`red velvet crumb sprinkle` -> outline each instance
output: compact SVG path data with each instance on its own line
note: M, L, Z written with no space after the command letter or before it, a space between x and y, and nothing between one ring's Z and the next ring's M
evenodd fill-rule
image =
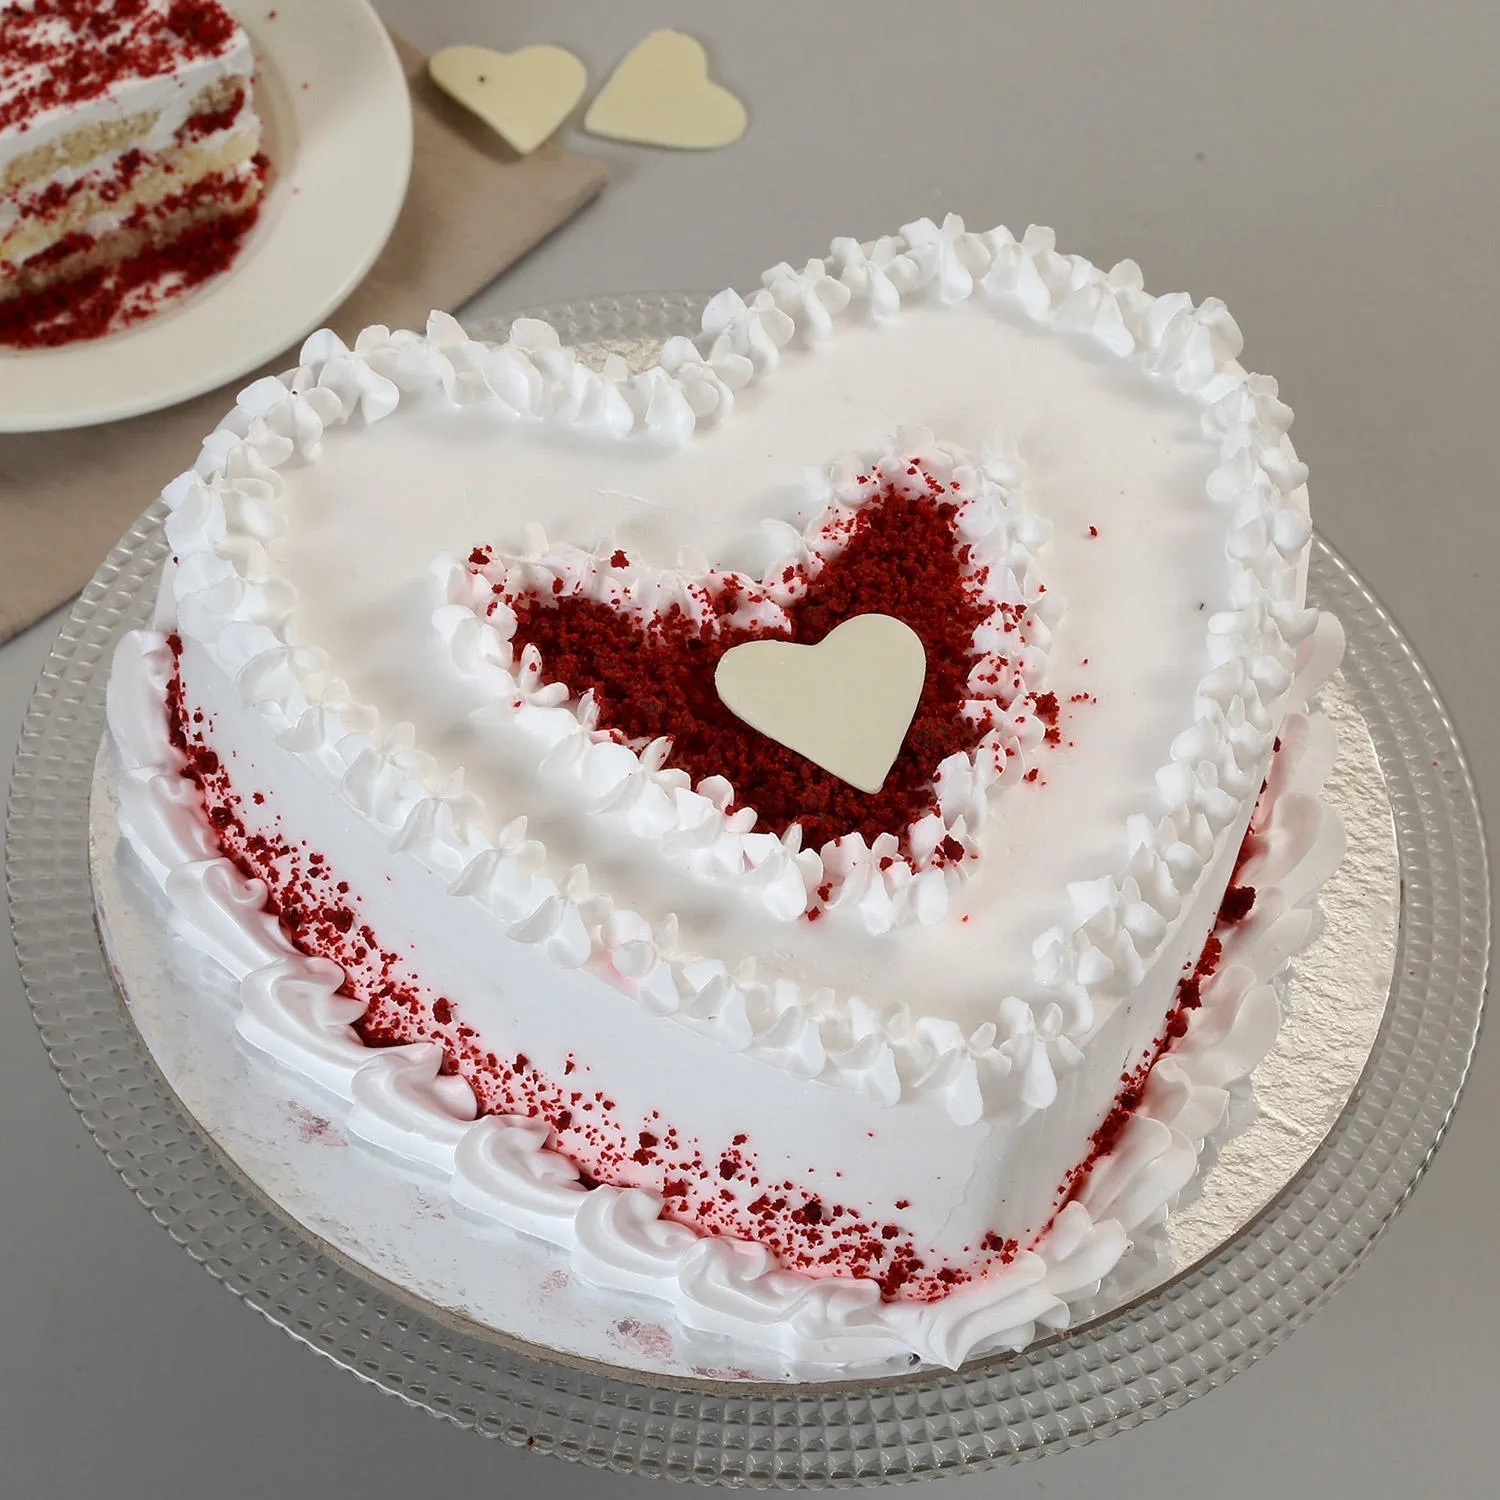
M871 1277L887 1300L934 1301L1016 1257L1019 1243L986 1229L961 1266L948 1263L919 1244L899 1219L818 1196L763 1164L744 1130L719 1147L685 1137L654 1112L646 1119L624 1119L614 1099L578 1080L590 1065L569 1052L556 1079L524 1053L505 1054L464 1021L459 1004L424 987L402 955L385 947L359 911L361 899L319 853L284 837L277 823L252 820L221 759L206 738L213 724L186 703L180 671L174 671L166 692L169 739L184 759L183 773L199 788L206 815L226 855L246 875L266 882L268 910L298 950L331 958L345 969L344 991L368 1006L355 1029L367 1046L380 1047L426 1040L443 1048L443 1072L462 1076L473 1087L480 1112L523 1115L548 1122L550 1144L576 1164L586 1189L603 1183L650 1187L662 1195L664 1216L708 1233L763 1243L785 1267L812 1275ZM1201 985L1216 971L1222 956L1221 929L1246 915L1255 897L1250 887L1232 885L1225 908L1196 963L1185 972L1163 1031L1135 1069L1122 1073L1120 1093L1090 1142L1089 1154L1063 1181L1055 1201L1059 1209L1082 1191L1093 1168L1115 1145L1141 1099L1153 1065L1187 1029L1187 1016L1201 1004ZM1247 833L1236 874L1251 854L1253 835ZM166 643L177 658L183 643L173 634ZM897 1217L911 1206L901 1197L891 1207Z
M990 1232L978 1254L968 1252L957 1265L918 1243L901 1217L911 1204L901 1197L885 1212L809 1192L808 1184L762 1162L749 1131L739 1130L720 1144L687 1137L653 1111L647 1118L625 1116L614 1098L586 1082L590 1064L568 1053L553 1077L531 1054L504 1051L499 1036L480 1037L452 997L435 994L416 976L407 957L384 944L360 911L361 898L320 853L286 836L267 814L253 815L207 736L213 725L187 703L179 670L171 678L166 692L169 738L184 759L183 773L195 784L222 850L243 874L266 883L266 906L297 950L334 959L346 973L342 991L368 1006L354 1029L368 1047L429 1041L443 1048L442 1072L462 1076L474 1090L479 1111L543 1119L550 1127L549 1145L572 1161L589 1189L602 1183L650 1188L662 1195L664 1216L700 1231L762 1243L788 1268L811 1275L873 1278L886 1299L931 1301L1013 1259L1018 1245ZM167 645L180 657L181 641L173 635Z
M882 832L900 833L935 805L933 776L938 763L952 753L970 751L984 730L962 718L975 630L988 612L975 584L964 575L953 525L958 505L889 488L855 514L843 548L807 581L806 593L789 608L790 632L727 623L745 599L738 581L723 583L711 600L711 616L700 626L676 606L645 623L584 595L507 599L518 618L514 649L536 645L548 680L565 682L575 697L592 690L603 726L632 741L671 737L670 763L686 771L695 782L718 774L735 787L736 805L754 807L761 827L778 834L799 822L806 848L858 831L871 843ZM873 612L899 617L921 636L928 660L925 683L910 731L880 793L866 794L749 728L722 704L712 684L717 661L734 645L768 635L814 644L850 617ZM616 551L610 565L623 566L625 553Z
M1243 921L1254 901L1254 889L1230 884L1198 960L1189 965L1178 981L1174 1005L1167 1017L1162 1030L1137 1066L1121 1076L1121 1089L1103 1122L1091 1137L1089 1154L1064 1180L1055 1198L1059 1209L1082 1193L1095 1166L1114 1149L1140 1102L1151 1073L1159 1059L1187 1033L1192 1013L1202 1006L1202 985L1217 972L1223 956L1223 931ZM1246 833L1234 867L1237 873L1253 852L1256 837L1253 830ZM1052 1227L1050 1220L1035 1238L1039 1240Z
M24 129L35 117L57 109L77 107L106 93L113 86L131 78L150 78L174 72L185 63L219 55L228 48L237 30L234 21L216 0L175 0L165 9L146 0L31 0L30 4L0 7L0 130L18 126Z

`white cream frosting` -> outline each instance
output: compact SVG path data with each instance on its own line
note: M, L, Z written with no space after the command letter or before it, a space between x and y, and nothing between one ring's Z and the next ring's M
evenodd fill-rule
M982 1352L1023 1348L1042 1332L1068 1327L1140 1232L1158 1222L1196 1171L1203 1142L1223 1120L1232 1082L1247 1077L1273 1043L1281 1015L1276 982L1316 929L1315 895L1342 854L1342 830L1319 794L1335 754L1328 721L1300 707L1339 658L1342 635L1327 616L1316 648L1309 642L1257 831L1261 851L1251 865L1260 916L1227 936L1224 955L1185 1036L1156 1064L1136 1115L1037 1248L937 1303L882 1302L874 1281L810 1277L781 1269L763 1246L697 1233L661 1217L661 1196L639 1188L582 1187L577 1167L548 1146L548 1128L538 1120L476 1115L474 1095L462 1078L439 1075L440 1049L428 1042L370 1051L351 1029L365 1006L336 992L344 977L336 963L296 953L261 908L266 892L215 852L159 710L173 661L162 632L136 632L123 641L109 685L109 721L122 768L122 823L132 846L159 879L198 943L241 979L239 1032L253 1046L346 1102L349 1132L378 1151L445 1177L453 1204L467 1216L527 1233L563 1249L579 1276L662 1301L685 1327L774 1347L798 1370L915 1356L951 1368Z
M763 1098L767 1149L798 1151L794 1117L804 1107L826 1144L811 1172L841 1175L851 1200L879 1201L893 1179L938 1164L912 1192L913 1214L954 1247L1002 1220L1021 1232L1079 1157L1127 1062L1151 1037L1214 912L1279 729L1288 738L1298 661L1321 660L1301 593L1308 534L1304 480L1273 383L1239 368L1239 333L1219 303L1150 297L1129 261L1106 273L1057 251L1049 231L971 233L952 217L865 245L836 240L827 260L772 268L758 293L714 298L699 341L671 340L652 370L587 369L547 326L522 320L504 346L477 344L440 313L422 334L367 328L350 349L326 332L309 340L297 371L250 386L190 471L166 490L175 562L164 584L164 613L188 642L183 669L214 708L254 710L235 726L247 770L272 765L312 837L376 842L401 890L434 925L421 970L457 993L473 981L460 962L483 929L507 935L517 984L556 990L557 1015L604 1034L635 1035L680 1065L619 1075L610 1088L676 1109L699 1108L687 1081L716 1054L725 1099ZM460 722L440 733L416 710L411 726L377 707L378 648L355 661L308 594L298 547L323 560L357 522L322 499L325 472L359 493L364 463L401 457L383 436L410 421L413 445L441 444L445 494L502 438L516 485L571 470L686 533L700 523L637 477L691 459L683 490L748 453L766 401L888 344L933 359L951 330L960 344L1036 365L1042 398L1086 384L1110 439L1159 422L1183 460L1135 459L1152 495L1170 490L1217 541L1212 568L1186 542L1120 525L1110 556L1124 564L1177 547L1204 579L1194 635L1202 660L1152 774L1119 773L1115 832L1083 818L1087 862L1017 916L996 905L984 870L1056 866L1036 842L1019 788L977 833L978 872L943 919L900 926L852 869L835 871L858 897L850 924L790 922L806 850L763 850L778 878L757 889L739 829L741 870L716 893L690 881L622 881L620 846L553 813L516 817L498 792L510 773L480 764L475 679L510 668L499 631L485 637L462 576L437 601L439 627L395 697L423 709L422 682L437 669ZM766 1265L766 1253L657 1223L658 1197L638 1186L581 1195L522 1141L462 1155L524 1175L533 1208L601 1276L610 1251L595 1218L628 1238L629 1273L666 1288L691 1327L737 1317L798 1358L839 1361L858 1340L946 1362L1053 1327L1190 1170L1196 1127L1213 1103L1175 1061L1163 1076L1160 1120L1149 1112L1041 1246L983 1282L929 1305L879 1303L873 1283L815 1282ZM245 1008L247 1037L343 1095L344 1048L323 1035L348 1026L326 972L301 976L284 1012L263 982ZM141 752L145 792L122 798L132 837L187 901L243 913L200 847L171 843L188 810L172 776ZM521 705L557 730L571 784L666 793L647 748L599 744L583 716L532 683ZM814 471L787 469L761 555L781 555L835 496L831 443ZM1014 437L1031 472L1051 439L1007 367L997 370L1016 392L1014 422L931 424L956 446ZM1248 999L1294 947L1285 928L1266 953L1282 956L1235 997L1214 1070L1252 1064L1268 1007ZM1128 600L1076 547L1058 640L1120 660L1082 631L1090 593ZM539 538L505 553L506 566L554 566L582 586L606 543L567 552ZM397 1095L365 1089L359 1118L411 1121L427 1086L415 1061ZM838 428L847 404L821 386L806 425ZM1045 910L1022 946L974 947L976 927L1012 934ZM953 966L1007 978L943 1000ZM448 545L491 540L479 508ZM1028 567L1042 536L1011 506ZM1317 881L1300 877L1282 920L1310 901ZM205 911L214 951L244 955ZM130 665L148 699L163 667ZM149 718L121 705L121 743ZM1338 840L1326 830L1308 861L1320 869ZM979 454L1008 491L1020 472ZM486 1198L471 1181L454 1191L472 1212ZM627 846L667 844L629 822ZM1078 764L1087 766L1090 725L1080 718ZM333 806L354 812L355 823L323 826ZM1195 658L1181 635L1169 667ZM884 1162L861 1148L879 1130ZM431 1142L408 1150L432 1167Z
M150 113L155 116L140 149L154 151L163 149L190 116L195 99L203 89L228 78L242 78L248 86L256 66L245 30L237 26L227 46L216 54L185 57L174 70L158 73L128 73L113 81L102 93L76 104L60 104L39 108L14 124L0 128L0 175L12 161L74 130ZM46 63L0 70L0 109L36 85L38 72ZM74 32L67 19L57 16L47 23L43 39L65 46L72 44ZM137 23L132 16L99 40L102 46L128 37ZM6 9L25 10L32 0L0 0L0 18ZM170 0L149 0L149 8L158 14L167 13Z

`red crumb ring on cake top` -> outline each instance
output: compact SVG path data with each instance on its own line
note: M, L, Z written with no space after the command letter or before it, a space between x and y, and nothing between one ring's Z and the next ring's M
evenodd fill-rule
M121 82L170 74L186 64L213 58L228 50L237 32L236 22L216 0L57 0L32 0L25 4L0 5L0 129L26 130L33 119L50 111L77 107L106 94Z
M682 1135L656 1112L626 1121L613 1098L589 1084L589 1062L571 1052L555 1077L522 1052L504 1051L465 1022L458 1002L432 992L360 915L361 897L320 853L287 838L246 806L209 739L213 723L186 700L180 670L174 670L165 698L170 741L183 758L183 773L196 785L219 845L244 876L265 882L267 907L298 951L335 960L345 971L341 992L368 1005L354 1030L372 1049L427 1040L443 1049L442 1072L461 1075L474 1090L479 1111L545 1120L550 1127L549 1145L577 1166L586 1187L602 1183L651 1189L662 1195L664 1217L709 1234L760 1242L788 1269L811 1275L875 1279L885 1300L932 1302L1014 1260L1020 1244L990 1229L961 1249L962 1263L919 1244L901 1218L910 1203L899 1197L887 1206L845 1204L761 1163L748 1129L715 1144ZM1224 926L1249 914L1254 890L1233 883L1217 926L1197 963L1184 974L1172 1016L1137 1068L1122 1077L1122 1092L1091 1142L1089 1155L1062 1181L1055 1199L1058 1209L1081 1192L1093 1167L1112 1149L1140 1100L1152 1067L1186 1028L1185 1015L1201 1003L1201 983L1218 967ZM1235 873L1252 849L1248 834ZM168 644L180 660L181 641L173 635ZM249 804L263 807L265 796L252 791ZM1051 1222L1030 1240L1034 1247Z
M976 631L998 607L983 595L988 570L969 573L966 548L955 531L959 504L942 484L923 474L926 488L889 485L831 530L841 548L815 571L788 565L777 581L805 590L784 609L791 625L746 626L730 620L758 591L738 575L714 575L697 591L708 612L700 624L677 605L646 619L578 593L508 593L496 584L496 598L516 615L513 653L536 647L545 680L564 683L575 700L592 691L600 727L631 743L670 738L667 765L686 771L695 785L708 777L723 776L735 790L731 809L754 808L758 828L779 835L800 824L803 847L817 849L844 835L859 833L869 844L885 832L905 837L910 825L937 807L934 775L940 762L956 753L970 754L994 722L965 717L964 705L976 701L970 682ZM879 793L865 793L756 731L730 712L715 691L714 672L724 652L751 639L773 638L813 645L847 619L870 612L895 616L913 629L924 644L927 673L911 726ZM1058 698L1050 692L1032 697L1050 744L1060 742ZM1005 634L1025 632L1028 606L1002 604ZM939 849L934 864L964 857L962 846L950 838ZM478 575L492 560L491 548L477 548L468 559ZM1017 675L1010 686L992 679L1003 706L1022 684ZM616 549L608 567L625 567L629 556ZM996 674L1013 670L1003 658Z
M168 303L230 268L261 211L260 191L269 170L265 156L257 156L252 166L257 180L253 184L233 172L212 174L152 205L138 205L121 227L134 230L174 215L221 206L227 210L196 224L164 244L153 244L133 257L0 301L0 346L23 349L51 347L98 338L148 318ZM90 249L94 237L75 231L26 262L36 269ZM232 207L252 190L256 198L245 208Z

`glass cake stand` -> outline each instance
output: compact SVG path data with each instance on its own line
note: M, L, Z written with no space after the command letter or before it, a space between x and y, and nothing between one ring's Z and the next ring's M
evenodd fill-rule
M418 1301L340 1256L277 1209L217 1148L168 1086L120 998L96 929L89 862L89 798L103 726L106 668L119 635L148 621L165 544L159 501L128 531L83 592L47 661L27 715L9 792L6 873L17 951L36 1021L65 1088L102 1150L156 1220L219 1281L295 1338L381 1390L480 1433L624 1472L759 1487L876 1484L983 1469L1075 1446L1151 1419L1227 1381L1306 1322L1358 1265L1419 1180L1444 1135L1465 1081L1482 1013L1489 961L1490 881L1477 797L1459 744L1431 681L1387 613L1326 541L1313 540L1309 600L1339 615L1349 640L1341 677L1372 738L1394 821L1401 889L1395 975L1369 1061L1342 1114L1306 1164L1248 1227L1152 1295L1020 1353L980 1359L958 1371L801 1385L667 1380L547 1354ZM602 345L631 359L668 334L694 329L704 298L676 294L590 300L537 310L570 342Z

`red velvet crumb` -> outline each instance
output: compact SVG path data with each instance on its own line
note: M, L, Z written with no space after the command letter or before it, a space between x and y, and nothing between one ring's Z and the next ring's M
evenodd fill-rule
M514 648L537 647L547 680L565 682L576 697L592 690L602 726L631 741L671 738L669 763L687 771L694 781L723 775L735 789L736 805L754 807L761 827L778 834L799 822L806 848L858 831L871 843L882 832L900 833L935 805L933 778L938 763L952 753L970 751L983 731L962 718L975 630L989 612L974 583L965 577L954 530L957 505L888 489L856 514L845 546L807 581L806 593L789 608L791 631L762 629L727 623L745 599L738 582L725 581L711 600L710 619L695 625L678 606L644 624L606 604L580 595L525 596L507 600L518 617ZM749 728L724 707L713 686L714 669L725 650L766 634L814 644L845 620L871 611L895 615L916 630L927 651L927 675L912 726L880 793L867 795ZM624 551L615 551L611 566L625 565Z
M260 213L258 200L247 209L233 210L193 227L170 243L151 246L132 258L41 289L0 301L0 345L18 348L54 347L98 338L135 323L228 268ZM215 201L236 202L244 192L243 184L226 174L216 174L138 214L164 217L181 209ZM73 233L30 261L33 266L61 260L93 243L87 235ZM268 166L263 156L256 163L263 179Z

